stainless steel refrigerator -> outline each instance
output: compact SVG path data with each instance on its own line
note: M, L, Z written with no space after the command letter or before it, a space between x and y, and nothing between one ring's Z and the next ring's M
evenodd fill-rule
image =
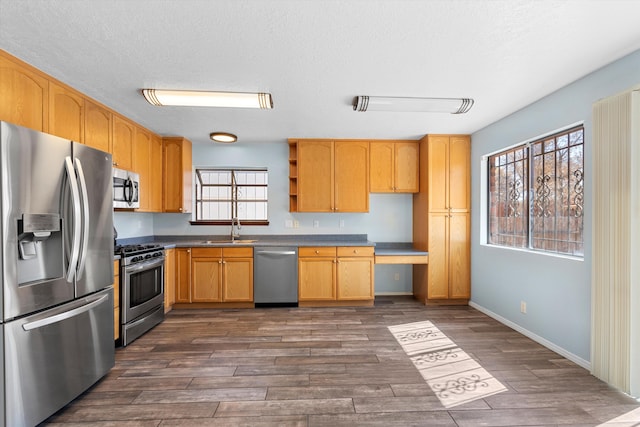
M67 404L101 378L114 366L113 313L113 229L111 155L74 142L0 121L0 231L2 235L1 258L2 286L0 297L2 336L0 347L2 387L0 391L2 426L35 426Z

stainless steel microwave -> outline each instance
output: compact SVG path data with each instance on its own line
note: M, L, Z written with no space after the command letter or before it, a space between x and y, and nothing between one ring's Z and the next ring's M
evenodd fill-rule
M114 168L113 169L113 207L116 208L135 209L140 207L139 190L139 174L130 171Z

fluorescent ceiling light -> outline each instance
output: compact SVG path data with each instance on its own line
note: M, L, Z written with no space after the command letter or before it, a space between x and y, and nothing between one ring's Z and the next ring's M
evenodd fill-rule
M142 89L142 93L148 102L157 106L185 106L208 107L252 108L269 109L273 109L273 101L270 93L265 93L214 92L200 91L165 90L151 89Z
M440 112L445 113L460 114L468 112L474 103L473 99L465 98L424 98L392 97L356 96L353 100L353 109L360 112L371 111L415 112Z
M210 139L216 142L225 143L233 143L237 141L237 136L233 134L229 133L221 132L212 132L210 135Z

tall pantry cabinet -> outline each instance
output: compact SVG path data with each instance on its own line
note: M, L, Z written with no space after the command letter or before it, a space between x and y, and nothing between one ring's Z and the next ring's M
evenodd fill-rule
M420 191L414 195L413 211L413 240L415 249L429 251L429 265L414 265L413 280L413 292L415 297L424 303L466 304L470 297L470 165L470 137L466 135L427 135L420 140Z

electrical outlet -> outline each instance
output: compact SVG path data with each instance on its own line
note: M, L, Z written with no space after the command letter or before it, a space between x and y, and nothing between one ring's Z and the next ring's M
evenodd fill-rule
M522 301L521 300L520 306L520 310L522 314L526 314L527 312L527 306L526 302Z
M314 220L313 223L313 228L319 228L319 222L318 220Z
M400 275L397 271L394 275L394 279L395 281L399 281L400 277Z
M286 220L285 223L285 227L288 228L293 228L293 221L291 220Z
M345 226L345 221L341 219L339 222L339 226L340 228L344 228Z
M298 220L294 220L293 223L293 228L299 228L299 222Z

